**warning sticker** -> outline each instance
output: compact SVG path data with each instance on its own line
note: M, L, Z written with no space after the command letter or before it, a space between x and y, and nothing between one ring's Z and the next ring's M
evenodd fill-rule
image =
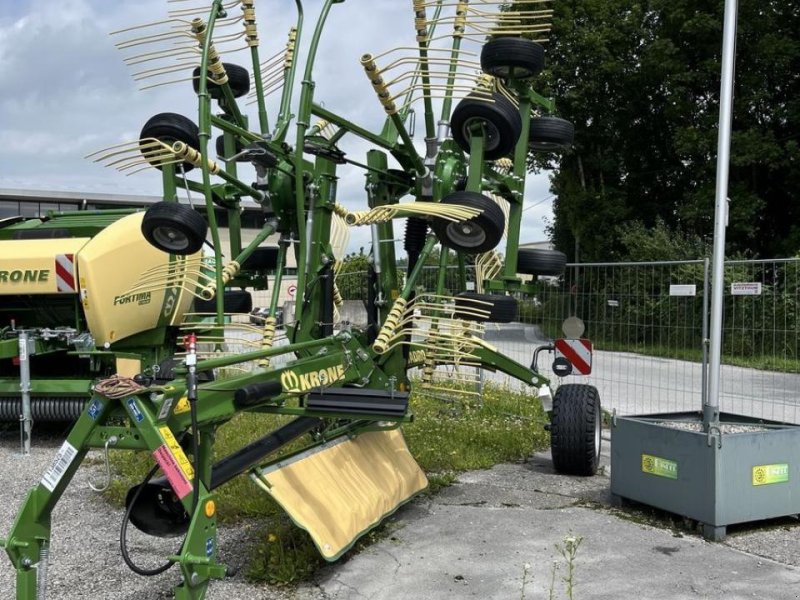
M53 492L77 454L77 449L66 441L62 445L48 470L46 472L41 480L41 484L51 492Z
M178 498L182 499L192 491L192 485L178 464L175 457L166 444L153 451L153 455L159 466L166 476L173 490Z
M190 411L190 405L187 396L182 396L178 401L176 405L174 410L174 414L179 414Z
M159 432L167 447L169 448L185 477L191 480L194 476L194 471L192 466L186 455L174 436L170 428L166 426L159 427Z

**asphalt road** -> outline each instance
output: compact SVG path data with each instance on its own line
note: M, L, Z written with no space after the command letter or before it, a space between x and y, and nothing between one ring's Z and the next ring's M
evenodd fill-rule
M567 377L564 382L587 383L598 387L604 408L626 415L634 415L701 410L702 373L700 364L681 360L646 356L637 353L596 351L593 357L592 374L585 377ZM800 374L781 373L726 365L722 365L720 379L720 407L723 412L791 423L800 423ZM530 364L535 345L547 343L537 327L515 324L487 326L486 338L503 353L524 364ZM552 355L544 352L540 357L540 369L554 379L548 365L552 363ZM487 373L488 379L507 383L511 386L521 385L502 374Z

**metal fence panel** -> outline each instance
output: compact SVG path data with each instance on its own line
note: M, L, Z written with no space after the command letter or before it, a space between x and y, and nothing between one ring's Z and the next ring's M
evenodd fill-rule
M486 325L485 339L503 353L526 365L530 363L535 348L563 335L560 327L567 316L577 315L586 324L585 334L595 345L592 374L586 377L571 376L559 381L588 383L599 388L604 407L628 415L701 410L705 378L703 370L704 331L710 271L702 260L665 262L570 264L562 277L540 278L539 292L532 297L519 297L520 315L518 323ZM721 411L800 424L798 401L800 394L800 259L757 261L727 261L725 272L725 288ZM366 299L367 273L341 274L336 281L348 301ZM428 291L436 289L438 267L425 268L420 285ZM520 390L525 385L500 373L484 372L485 378ZM460 292L456 267L450 267L445 279L446 295ZM550 369L553 355L541 354L539 370L559 382ZM469 288L474 289L474 271L468 273Z

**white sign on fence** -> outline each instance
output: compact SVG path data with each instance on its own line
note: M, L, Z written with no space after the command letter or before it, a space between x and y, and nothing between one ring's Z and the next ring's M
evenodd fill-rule
M761 295L762 291L762 284L759 282L737 282L731 284L731 295Z
M669 294L671 296L696 296L696 284L671 284Z

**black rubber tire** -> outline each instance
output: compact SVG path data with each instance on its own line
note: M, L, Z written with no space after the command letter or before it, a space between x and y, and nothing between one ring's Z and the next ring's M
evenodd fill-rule
M499 206L491 199L479 193L467 191L452 192L442 200L442 204L457 205L482 209L483 213L472 219L457 223L439 218L433 219L433 230L442 244L447 247L466 254L480 254L493 249L498 245L502 238L505 226L505 217Z
M559 386L553 399L553 408L551 418L551 447L554 469L560 473L573 475L590 476L596 474L598 468L602 442L601 432L602 422L601 404L598 390L593 386L582 384L564 384Z
M151 245L165 252L177 255L189 255L199 252L205 242L208 226L204 218L197 212L188 206L173 202L162 201L150 206L145 213L141 225L141 232Z
M534 76L541 72L545 64L545 54L543 46L531 40L515 37L502 37L489 40L483 47L481 51L481 66L483 71L499 78L506 79L526 79Z
M563 274L567 260L564 253L555 250L520 248L517 255L517 272L521 274L528 274L536 276L540 275L545 276L558 276Z
M225 136L221 135L216 138L215 144L215 148L217 156L221 158L228 158L225 151L224 142L224 137ZM234 144L234 154L237 154L244 150L244 146L239 139L235 139ZM249 162L249 158L243 157L236 162Z
M224 312L227 314L248 314L253 308L252 296L250 292L239 290L229 290L224 292ZM208 300L195 299L194 306L194 311L200 313L216 313L216 298Z
M253 253L247 258L241 266L243 270L251 270L260 271L273 270L277 268L278 258L278 247L260 247L255 249Z
M569 121L557 117L546 116L532 118L530 122L529 144L529 148L534 151L545 152L553 152L569 148L574 143L574 125Z
M228 83L235 99L250 93L250 76L248 70L241 66L231 63L223 63L226 72L228 76ZM207 89L211 98L218 100L224 97L220 86L214 83L209 78ZM196 67L192 73L193 81L192 79L194 92L199 93L199 83L200 67Z
M197 150L200 146L199 135L199 129L193 121L182 115L175 113L159 113L150 118L143 127L140 133L140 139L149 138L154 138L171 147L176 141L180 141ZM183 162L183 172L188 172L195 167L191 163ZM161 166L148 159L147 161L161 171Z
M428 233L428 224L423 218L417 217L409 217L405 225L404 250L409 254L414 253L419 254L423 249Z
M481 294L473 292L461 292L456 297L454 318L470 321L508 323L518 319L518 303L516 299L510 296L495 294ZM489 317L484 319L475 315L473 311L477 309L489 311ZM490 302L491 307L478 302Z
M520 136L522 128L522 122L518 109L502 94L493 92L493 102L469 96L461 100L452 113L451 122L451 128L453 139L465 152L469 153L471 136L469 129L475 121L484 122L486 130L484 156L484 160L495 160L508 155L514 148Z

